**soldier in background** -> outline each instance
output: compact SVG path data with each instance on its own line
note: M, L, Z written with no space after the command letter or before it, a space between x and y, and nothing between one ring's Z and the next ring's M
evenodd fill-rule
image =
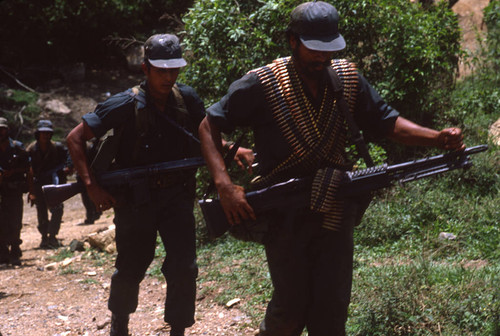
M158 34L150 37L144 45L145 55L142 66L146 80L140 85L113 96L98 105L94 111L83 116L83 121L68 134L67 142L76 171L84 183L89 195L99 210L104 211L113 207L115 214L117 255L115 272L112 277L108 307L112 311L110 336L128 336L129 315L136 311L141 281L153 259L158 233L162 240L167 256L161 269L167 282L164 319L171 327L170 336L183 336L186 329L195 323L196 279L198 272L196 261L195 221L193 211L195 195L195 169L173 172L152 174L146 183L128 186L115 190L105 190L99 185L90 166L86 142L94 138L102 138L111 128L118 139L116 149L108 161L114 160L114 167L109 165L106 170L130 168L200 156L199 142L195 137L200 122L205 116L204 104L193 88L177 82L179 73L187 64L183 57L179 38L170 34ZM253 158L252 151L240 148L238 152L246 157Z
M39 120L35 134L36 140L27 147L31 158L33 177L34 175L34 187L32 192L30 192L28 198L32 205L36 205L38 221L38 229L42 236L40 248L58 248L60 244L56 237L59 232L63 214L63 203L49 209L42 194L42 186L49 184L61 184L66 182L66 176L69 172L68 153L66 148L62 143L52 141L53 131L53 126L51 120ZM51 214L50 220L48 214L49 210Z
M20 259L22 255L20 247L22 240L20 239L22 226L23 206L23 193L28 191L29 161L29 156L21 142L14 140L9 137L9 127L6 119L0 116L0 264L22 265Z

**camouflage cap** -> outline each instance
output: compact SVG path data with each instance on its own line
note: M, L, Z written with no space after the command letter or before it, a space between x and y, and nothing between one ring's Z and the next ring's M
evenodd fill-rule
M152 36L145 42L144 47L145 56L154 67L163 68L180 68L188 65L182 56L182 51L179 40L176 35L168 34L157 34Z
M43 131L49 132L53 132L53 126L51 121L49 120L40 120L37 125L37 132L45 132Z

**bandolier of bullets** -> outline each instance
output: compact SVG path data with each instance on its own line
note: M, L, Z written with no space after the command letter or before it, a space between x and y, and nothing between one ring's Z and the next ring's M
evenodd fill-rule
M256 73L264 89L264 94L278 126L292 149L292 154L277 166L268 175L258 178L253 185L258 188L280 182L288 178L295 176L315 175L321 167L345 167L344 149L346 142L345 134L346 126L344 118L341 113L336 113L336 103L330 87L325 85L322 101L319 110L312 105L305 92L290 56L276 60L270 64L251 71ZM325 213L324 227L334 229L339 225L342 218L343 202L332 196L338 184L339 173L322 173L317 175L312 191L311 202L311 209ZM354 65L344 60L333 60L332 65L339 75L343 83L344 95L352 113L354 107L357 90L357 71Z

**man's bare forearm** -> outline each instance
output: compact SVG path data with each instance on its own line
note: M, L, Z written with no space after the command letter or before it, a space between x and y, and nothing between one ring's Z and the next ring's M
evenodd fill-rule
M453 127L444 129L440 131L435 130L421 126L406 119L398 116L392 131L388 136L391 139L406 145L421 146L430 146L450 150L461 150L465 149L465 145L463 143L463 137L461 129Z
M86 187L90 185L94 182L94 179L88 164L88 160L86 150L86 141L89 140L93 137L93 134L87 134L91 130L86 130L85 124L82 122L71 131L67 137L67 145L75 168L79 176ZM90 136L88 140L87 138Z
M201 123L199 129L199 134L201 142L201 150L209 170L214 180L214 184L218 188L226 184L231 184L231 180L228 174L222 155L222 138L219 129L206 117Z
M423 127L408 120L402 117L398 117L395 123L394 128L392 132L389 136L392 140L399 142L406 145L427 146L431 146L438 147L437 139L438 139L439 133L438 131Z

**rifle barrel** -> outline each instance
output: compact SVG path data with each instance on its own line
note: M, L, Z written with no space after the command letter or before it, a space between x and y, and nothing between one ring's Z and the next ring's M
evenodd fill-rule
M196 168L205 165L205 160L201 157L195 157L166 162L144 166L115 170L107 172L104 172L96 176L97 181L104 186L109 185L125 184L135 179L162 173L167 172L165 171L172 172L182 170L187 170Z
M131 182L133 180L168 172L192 169L202 166L206 163L201 156L179 160L166 162L161 163L106 172L101 173L96 176L97 181L104 187L124 185ZM58 185L55 184L42 186L42 188L47 205L51 207L58 205L71 197L83 191L84 187L82 183L66 183L68 184Z

